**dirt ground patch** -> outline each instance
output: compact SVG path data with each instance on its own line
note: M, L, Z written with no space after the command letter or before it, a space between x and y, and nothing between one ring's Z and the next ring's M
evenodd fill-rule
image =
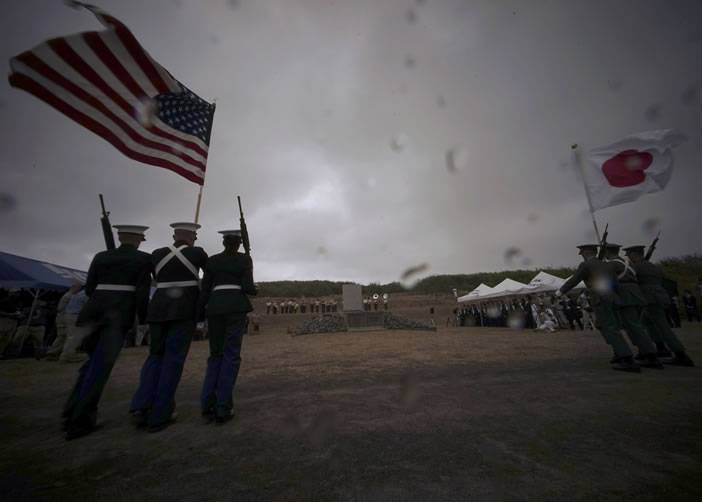
M236 420L224 426L204 425L199 415L198 398L206 364L207 342L194 342L178 394L179 423L155 435L133 430L126 414L147 349L124 349L114 370L99 410L104 429L88 437L67 443L60 432L59 413L78 367L30 360L0 361L0 496L7 500L450 500L591 500L595 499L702 500L702 368L669 368L631 375L608 369L609 349L598 336L588 332L564 332L551 335L495 329L440 327L438 332L371 332L293 337L283 334L251 336L244 341L243 365L236 393ZM694 358L702 364L702 327L688 325L679 332Z

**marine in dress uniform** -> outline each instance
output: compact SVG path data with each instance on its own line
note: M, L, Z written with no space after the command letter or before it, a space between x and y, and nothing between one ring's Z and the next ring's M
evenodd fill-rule
M250 256L237 252L241 242L241 232L237 230L220 231L223 236L224 251L211 257L207 263L202 284L201 299L201 309L206 309L210 350L201 399L202 413L207 419L214 419L218 423L223 423L233 418L233 392L241 362L242 337L246 330L247 314L254 309L247 295L256 295L257 291L253 281L253 265Z
M615 295L616 277L613 273L612 267L597 258L597 252L598 246L593 244L578 245L583 261L570 279L566 281L555 295L559 297L571 290L583 280L588 288L589 299L596 316L600 332L605 340L612 348L614 352L614 357L611 361L612 369L631 372L641 372L640 367L634 361L630 347L620 332L620 325L615 308Z
M79 369L79 376L65 406L63 414L66 439L71 440L93 432L96 428L97 408L102 392L123 345L125 336L134 324L136 314L141 320L146 318L151 278L151 256L137 249L144 239L144 233L148 227L132 225L115 225L120 243L118 248L101 252L94 257L89 269L85 286L85 293L89 297L78 316L76 325L90 327L91 333L84 344L90 358Z
M150 432L156 432L165 428L175 420L175 394L198 320L199 276L208 259L207 253L200 247L194 247L200 225L187 222L171 223L174 232L172 245L154 250L150 256L156 282L156 289L149 305L147 319L150 334L149 355L142 368L139 386L132 400L130 410L138 427L147 426Z
M671 300L663 285L663 272L659 267L643 258L645 246L631 246L623 249L630 260L636 273L639 285L646 300L645 312L643 318L645 326L656 345L659 357L666 357L671 356L670 349L675 354L671 360L663 359L663 363L681 366L694 366L694 362L689 357L684 346L672 330L666 318L666 308L671 304Z
M615 306L620 322L620 327L625 330L632 343L638 347L639 351L637 358L640 362L641 366L659 369L663 369L662 363L658 360L656 347L644 327L642 321L642 313L647 302L639 286L636 273L628 259L619 257L620 245L607 243L605 250L605 262L612 267L613 272L617 278L616 288L617 300Z

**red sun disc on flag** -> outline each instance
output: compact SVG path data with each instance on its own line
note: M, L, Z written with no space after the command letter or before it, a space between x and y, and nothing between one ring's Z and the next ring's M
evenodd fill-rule
M603 163L602 168L602 172L611 186L620 188L634 186L643 183L646 178L645 170L653 163L653 156L648 152L642 152L632 149L620 152Z

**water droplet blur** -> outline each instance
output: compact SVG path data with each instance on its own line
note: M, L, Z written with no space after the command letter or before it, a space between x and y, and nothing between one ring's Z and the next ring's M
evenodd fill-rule
M393 136L390 142L390 146L393 151L397 153L402 152L405 148L409 142L409 138L404 134L398 134Z
M520 256L522 252L520 248L513 246L509 246L504 252L504 260L506 264L512 264L515 259Z
M445 108L446 104L446 102L444 96L440 95L437 98L436 103L439 108Z
M620 90L622 86L622 82L618 80L614 79L609 79L608 81L607 79L607 84L608 88L612 91L616 91Z
M317 249L317 254L320 256L326 256L328 252L326 247L322 245L320 245Z
M642 230L647 236L651 237L655 235L659 231L661 226L661 222L659 218L655 217L650 217L645 220L642 225Z
M418 265L407 268L402 274L400 278L400 282L403 287L407 289L411 289L416 283L420 279L416 276L418 276L429 269L429 263L423 263Z
M158 110L158 105L155 100L148 98L141 100L135 107L136 117L140 124L144 127L151 127Z
M409 267L402 273L401 278L403 281L425 271L430 267L427 263L423 263L415 266Z
M209 39L212 44L215 45L219 45L220 41L220 38L216 35L210 35Z
M638 156L629 156L625 161L625 166L627 170L632 171L636 171L641 170L643 163L641 157L637 155Z
M448 150L445 154L445 162L446 168L450 173L454 173L465 170L468 166L468 156L467 152L463 149L455 147Z
M239 7L240 7L241 1L239 0L227 0L227 4L230 9L235 10Z
M695 85L691 85L684 90L681 95L681 102L685 105L690 105L694 104L697 100L698 94L698 90Z
M413 56L409 55L405 57L404 63L405 67L411 69L415 67L416 65L416 60Z
M597 237L594 230L587 230L584 234L584 238L587 243L595 242L597 239ZM588 211L587 215L589 219L590 213Z
M400 391L400 400L402 405L406 410L411 411L415 410L420 399L421 395L419 378L413 374L407 374L402 379Z
M405 17L408 23L411 24L416 24L417 20L417 16L416 11L412 8L411 8L406 11Z
M496 304L490 304L487 308L486 312L487 312L488 317L492 319L497 319L501 317L502 312L500 307Z
M422 5L426 3L426 0L416 0L416 4L418 5Z
M307 430L307 434L311 444L316 448L322 447L333 433L335 428L336 418L334 412L328 410L320 412L317 416L315 416Z
M182 288L167 288L166 290L166 294L169 298L173 299L177 299L183 296L183 292Z
M528 267L532 265L532 261L530 258L526 257L524 257L521 262L522 265L526 267Z
M529 213L527 217L527 221L530 223L536 223L538 220L539 222L540 217L538 214L534 213Z
M520 312L512 312L508 315L507 322L507 326L512 329L519 330L524 328L526 324L526 319L524 314Z
M0 212L10 211L14 210L17 204L15 197L8 193L0 192Z
M660 118L661 112L661 106L658 104L652 104L645 110L644 115L647 121L654 121Z
M603 295L607 295L613 292L613 285L611 281L608 277L596 277L592 282L593 286L593 290L599 294Z

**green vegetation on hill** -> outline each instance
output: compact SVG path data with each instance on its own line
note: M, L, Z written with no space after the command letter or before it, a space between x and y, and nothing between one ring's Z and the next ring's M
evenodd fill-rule
M528 270L520 269L495 272L487 272L467 274L433 275L419 280L412 288L406 289L398 282L383 284L373 283L363 286L365 292L389 293L410 292L418 294L451 294L452 289L457 288L459 296L468 293L482 283L492 287L507 278L526 283L530 281L539 270ZM312 281L279 281L258 283L260 297L306 297L310 298L337 295L341 295L343 281L331 281L316 280ZM702 277L702 256L691 255L682 257L665 259L660 262L667 277L676 281L681 295L684 289L694 290L698 279ZM560 267L539 269L562 278L570 276L575 268Z

